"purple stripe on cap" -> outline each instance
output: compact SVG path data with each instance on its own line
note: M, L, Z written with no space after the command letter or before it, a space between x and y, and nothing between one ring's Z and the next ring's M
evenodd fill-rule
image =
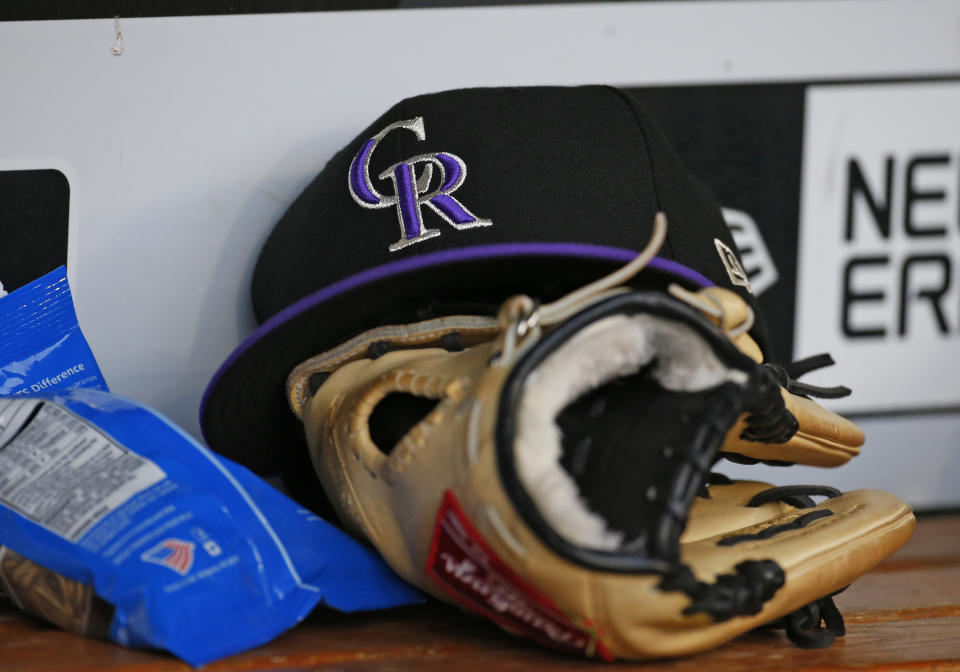
M698 272L683 265L678 262L658 257L654 257L650 262L649 267L677 276L701 287L707 287L716 286L713 282Z
M406 273L436 266L489 259L522 256L556 256L603 260L626 263L637 257L637 250L576 243L504 243L447 250L406 258L371 268L338 281L305 297L281 311L262 324L239 345L219 368L208 385L201 402L201 418L211 391L223 374L249 349L267 334L285 323L339 295L369 284ZM715 284L703 275L677 262L656 257L651 260L648 267L673 275L697 286L708 287Z

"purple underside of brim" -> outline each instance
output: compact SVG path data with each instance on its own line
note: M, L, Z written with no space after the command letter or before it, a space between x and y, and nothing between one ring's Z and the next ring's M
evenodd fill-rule
M603 260L626 263L637 257L638 251L628 249L576 243L506 243L455 249L425 254L384 264L350 276L319 290L289 306L262 324L237 347L219 368L208 385L201 402L200 411L202 418L212 390L220 379L242 355L266 335L297 316L339 295L378 281L417 270L442 265L517 256L554 256ZM703 275L677 262L656 257L651 260L648 267L676 276L701 287L707 287L715 284Z

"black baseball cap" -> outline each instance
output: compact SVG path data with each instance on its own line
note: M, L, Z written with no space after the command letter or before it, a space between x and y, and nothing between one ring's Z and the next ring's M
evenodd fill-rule
M660 254L631 284L661 288L674 281L689 289L718 285L737 292L750 304L758 318L751 333L765 353L770 352L763 322L719 206L683 167L650 117L628 93L608 86L463 89L413 97L397 103L332 158L280 219L262 248L253 276L252 300L259 327L223 363L206 389L200 411L202 431L210 447L266 476L309 468L301 425L286 404L285 380L296 364L375 326L412 322L448 314L494 314L501 300L522 292L548 302L629 262L651 237L655 212L666 212L670 229Z

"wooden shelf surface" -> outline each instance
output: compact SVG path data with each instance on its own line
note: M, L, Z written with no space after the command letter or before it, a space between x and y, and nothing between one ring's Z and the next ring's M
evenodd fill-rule
M835 599L847 622L848 634L826 650L796 649L780 631L753 632L710 652L678 660L640 664L618 664L613 667L549 652L503 633L490 624L438 603L369 614L345 615L319 609L296 628L263 647L206 667L212 672L268 670L433 670L622 670L712 672L756 672L760 670L800 670L812 672L913 670L935 672L960 669L960 515L921 518L915 533L906 546ZM0 604L0 672L185 672L191 668L162 653L136 651L63 633L4 604Z

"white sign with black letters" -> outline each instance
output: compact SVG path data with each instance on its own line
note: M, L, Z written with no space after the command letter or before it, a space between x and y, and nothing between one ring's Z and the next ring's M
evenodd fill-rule
M856 394L833 405L836 409L851 412L896 412L960 408L960 124L960 82L812 86L807 92L797 289L796 354L807 355L829 351L839 364L817 375L817 382L847 384Z

